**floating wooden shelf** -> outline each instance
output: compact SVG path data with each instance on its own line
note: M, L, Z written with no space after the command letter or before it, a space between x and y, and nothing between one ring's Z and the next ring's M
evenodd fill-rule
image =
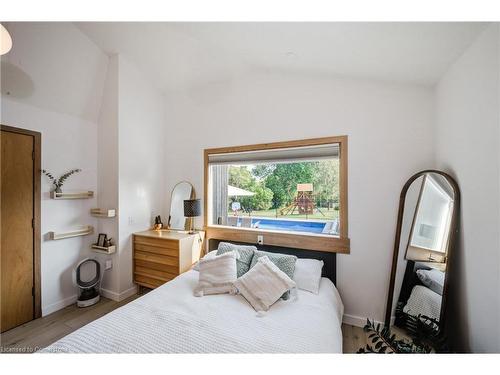
M92 216L96 217L107 218L111 218L116 216L116 210L114 209L108 209L94 208L90 210Z
M92 251L105 254L112 254L116 252L116 245L113 245L109 247L102 247L94 244L94 245L90 246L92 247Z
M86 191L68 192L64 192L58 193L54 191L53 190L50 194L50 198L58 200L65 199L86 199L91 198L95 195L93 191Z
M57 240L74 237L80 236L84 236L90 234L92 234L94 229L92 226L87 225L84 228L72 231L62 232L49 232L49 238L52 240Z

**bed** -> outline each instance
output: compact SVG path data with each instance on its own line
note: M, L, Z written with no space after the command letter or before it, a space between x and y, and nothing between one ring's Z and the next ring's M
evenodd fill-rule
M343 313L343 305L334 283L334 276L322 277L319 294L298 290L296 299L277 301L265 315L259 316L242 296L229 294L194 297L193 291L198 281L198 271L190 270L158 288L70 334L41 351L47 353L342 353L341 325ZM300 257L323 257L315 252L304 251L296 253ZM329 258L324 271L327 276L332 264Z

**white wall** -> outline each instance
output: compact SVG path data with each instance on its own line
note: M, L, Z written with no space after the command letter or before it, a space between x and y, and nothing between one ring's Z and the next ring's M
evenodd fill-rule
M54 174L59 175L71 169L81 168L82 172L69 178L63 189L74 190L89 190L96 191L97 187L97 128L96 124L68 115L48 111L2 98L2 124L42 132L42 168L46 168ZM90 209L96 205L96 199L80 200L51 200L49 193L52 187L48 179L42 176L41 195L41 231L42 235L41 250L41 280L42 314L46 315L76 301L76 290L72 279L74 266L82 259L91 255L90 246L94 239L93 235L54 241L46 239L46 232L71 229L85 224L96 225L96 220L89 215Z
M499 89L499 24L493 24L485 31L443 77L436 88L436 111L437 117L435 133L437 167L449 172L456 178L461 190L461 212L458 244L453 255L451 266L449 309L450 334L457 350L479 352L500 352L500 328L498 320L500 313L500 282L499 277L500 257L499 253L500 245L499 231L500 227L499 197L500 189L499 162L499 127L500 123L499 110L500 106Z
M108 209L115 209L117 213L116 218L99 218L98 229L97 233L106 233L108 237L113 239L115 246L119 241L119 228L118 224L119 210L119 177L118 164L119 160L118 149L118 130L119 125L118 118L118 56L111 56L108 63L98 124L98 183L97 202L99 208ZM106 297L118 299L119 284L118 275L118 268L112 265L111 269L104 273L102 283L102 292ZM101 262L101 266L104 266L107 260L115 261L118 256L120 248L118 252L112 255L96 254L96 258Z
M97 115L102 92L101 78L104 74L107 58L102 52L72 25L63 23L49 25L44 23L7 25L14 41L13 49L1 59L2 67L1 124L42 132L42 167L57 175L74 168L82 168L82 172L69 178L63 189L74 190L97 190ZM97 225L95 219L90 216L90 209L96 205L96 199L80 200L50 200L49 193L51 187L47 179L42 177L41 229L42 233L41 254L41 271L42 311L43 315L62 308L76 299L76 291L72 279L73 268L78 261L90 255L90 246L95 236L87 236L55 241L45 240L46 232L68 229L83 224Z
M187 180L193 183L199 197L203 196L203 149L211 147L239 145L337 135L349 135L349 233L351 241L351 255L338 255L338 286L345 305L346 320L361 325L369 318L383 321L388 287L399 193L406 179L419 170L432 166L433 156L431 130L433 115L433 95L430 89L354 80L295 75L271 72L253 72L237 80L216 82L205 86L193 87L189 91L172 93L167 97L168 113L165 166L167 173L166 188L169 192L177 181ZM201 219L196 224L201 227Z
M140 72L121 55L119 61L118 87L119 117L119 214L119 293L126 296L136 290L132 280L132 248L131 233L151 228L154 216L160 214L166 223L163 207L167 192L164 187L164 177L166 169L164 162L164 135L166 131L165 104L164 98Z
M99 259L104 270L104 260L113 260L113 269L103 272L103 292L108 297L120 300L135 292L135 286L132 282L132 257L130 233L151 227L152 216L164 213L164 154L165 104L162 95L124 58L116 55L109 58L74 25L67 23L8 23L8 28L14 41L13 49L2 58L2 92L1 119L3 124L42 132L42 167L60 175L71 168L82 168L83 172L69 179L66 189L88 189L96 192L96 198L87 200L55 201L49 198L50 187L46 179L42 177L42 234L54 230L66 229L81 224L92 224L96 230L94 235L57 241L42 241L42 311L44 315L57 310L75 301L77 291L72 280L74 267L79 260L89 256ZM90 252L90 246L101 232L115 239L119 246L115 255L103 255ZM118 209L118 217L113 219L96 219L90 216L90 210L94 207Z

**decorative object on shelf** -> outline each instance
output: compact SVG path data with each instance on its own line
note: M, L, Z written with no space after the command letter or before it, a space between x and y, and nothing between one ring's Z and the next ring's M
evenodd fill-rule
M357 353L377 353L381 354L398 353L448 353L449 350L446 344L446 338L442 332L434 328L439 321L420 315L414 319L412 327L407 333L410 335L410 339L397 339L396 334L391 333L390 328L384 325L383 328L380 323L375 324L375 322L368 319L363 331L369 333L368 338L371 339L372 345L368 344L363 348L360 348Z
M91 215L95 217L107 218L111 218L116 216L116 210L114 209L106 209L96 208L92 208L90 211Z
M108 247L112 246L112 238L106 238L104 242L104 247Z
M117 246L113 245L112 238L108 238L106 234L101 232L98 236L98 240L96 244L91 245L92 250L98 252L106 254L111 254L115 252L116 251L116 247Z
M49 178L54 186L54 191L57 193L62 193L62 187L68 178L73 174L81 172L81 169L74 169L67 172L62 175L58 178L56 178L49 172L44 169L42 172L44 174Z
M75 192L65 193L53 191L50 194L51 198L56 200L69 199L84 199L93 198L95 192L91 191Z
M72 231L62 232L48 232L49 238L49 239L53 240L57 240L74 237L87 235L93 233L93 227L89 225L87 225L81 229Z
M106 238L107 240L107 235L103 233L100 233L98 236L98 240L96 244L96 245L100 247L104 247L105 246Z
M191 199L187 200L184 200L184 216L190 218L190 229L189 233L193 234L195 233L193 225L193 218L196 217L201 216L201 200L199 199Z
M162 223L160 215L159 215L155 217L155 223L153 227L154 230L161 230L163 227L163 223Z
M112 238L109 238L105 237L103 245L93 244L92 246L92 250L101 253L107 254L111 254L115 252L116 251L116 247L112 242ZM100 234L99 236L99 240L100 240L102 235L107 236L104 234Z

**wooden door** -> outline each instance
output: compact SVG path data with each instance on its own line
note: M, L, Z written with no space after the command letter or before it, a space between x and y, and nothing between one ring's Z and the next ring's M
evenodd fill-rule
M1 220L0 224L1 230L0 270L1 274L1 296L0 307L1 311L0 330L2 332L27 322L40 315L39 306L39 241L36 235L36 227L39 203L39 173L36 166L35 156L39 156L39 139L32 134L24 134L17 129L10 132L7 127L2 126L1 137ZM35 297L35 289L38 295Z

